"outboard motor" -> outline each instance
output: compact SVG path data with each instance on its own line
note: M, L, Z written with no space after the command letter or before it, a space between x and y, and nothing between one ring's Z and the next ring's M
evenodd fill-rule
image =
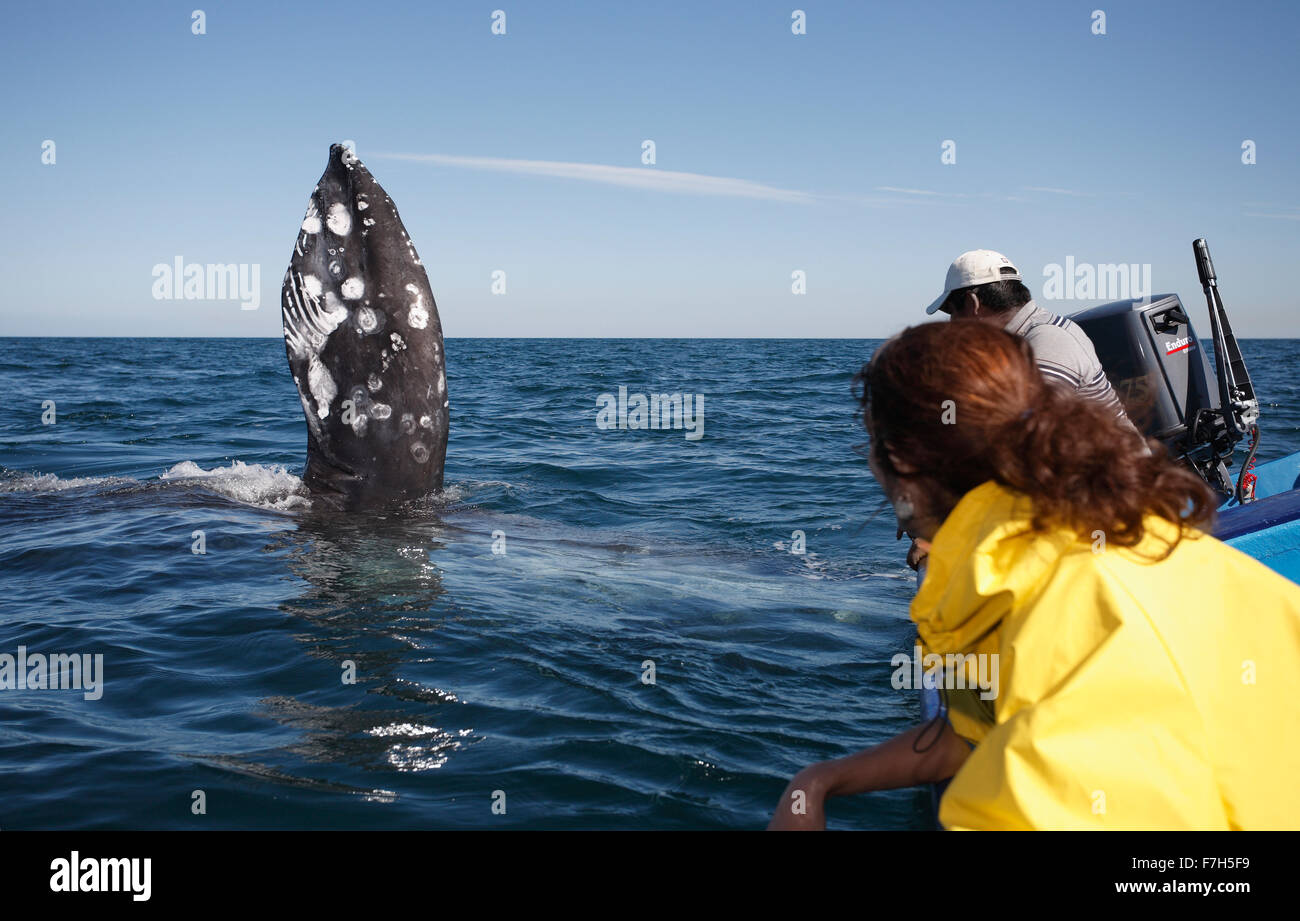
M1071 315L1092 341L1104 369L1133 422L1147 435L1163 442L1174 457L1182 459L1227 500L1234 498L1240 503L1253 500L1253 460L1258 441L1258 401L1223 307L1207 246L1203 239L1193 242L1201 281L1209 304L1217 372L1213 370L1177 294L1114 302ZM1235 486L1228 471L1237 443L1248 433L1253 437L1243 472ZM1210 382L1217 375L1217 387Z

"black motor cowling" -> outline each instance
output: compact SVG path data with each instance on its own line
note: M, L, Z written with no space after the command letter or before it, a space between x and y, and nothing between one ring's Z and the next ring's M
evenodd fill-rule
M1221 410L1210 361L1191 324L1191 320L1176 294L1164 294L1151 298L1119 301L1105 304L1070 316L1091 338L1103 367L1133 422L1147 435L1163 442L1174 457L1182 458L1224 497L1233 495L1234 487L1227 471L1239 435L1230 429Z

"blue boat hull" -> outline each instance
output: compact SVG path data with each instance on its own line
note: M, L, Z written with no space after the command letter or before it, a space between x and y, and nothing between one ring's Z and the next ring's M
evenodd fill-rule
M1231 502L1220 509L1215 536L1244 553L1253 557L1292 581L1300 584L1300 452L1256 467L1256 501L1243 506Z

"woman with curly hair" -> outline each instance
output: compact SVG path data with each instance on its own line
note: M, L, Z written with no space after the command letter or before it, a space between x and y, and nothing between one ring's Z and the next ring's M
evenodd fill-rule
M905 530L930 549L924 581L910 608L923 651L969 668L981 657L995 657L996 696L990 696L952 669L939 677L947 700L946 715L866 751L806 768L791 781L772 818L771 828L822 828L828 797L949 780L938 814L943 827L971 829L1300 828L1300 587L1207 534L1216 508L1212 492L1196 475L1168 458L1157 442L1141 442L1109 409L1045 382L1026 342L989 324L960 321L912 327L884 344L857 376L872 468Z

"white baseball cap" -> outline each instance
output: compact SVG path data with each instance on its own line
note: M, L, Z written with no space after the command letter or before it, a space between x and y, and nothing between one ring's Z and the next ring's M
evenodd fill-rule
M974 250L963 253L949 267L943 293L925 309L928 316L939 310L949 295L955 290L1005 280L1022 281L1020 273L1006 256L991 250Z

